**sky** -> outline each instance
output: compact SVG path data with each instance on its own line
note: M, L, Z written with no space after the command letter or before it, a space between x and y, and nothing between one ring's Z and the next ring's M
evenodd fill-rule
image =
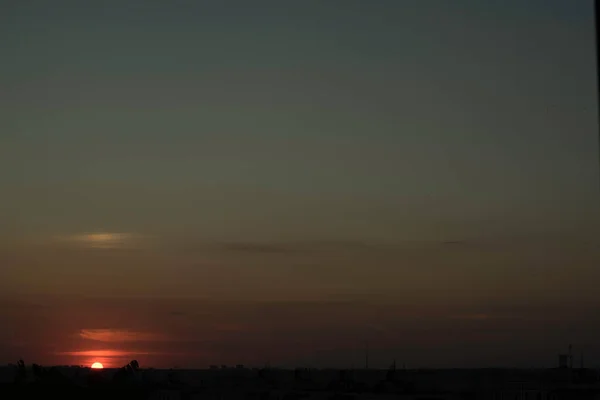
M25 362L118 366L138 358L142 367L203 367L210 364L362 366L367 342L372 366L387 367L394 358L410 366L554 366L569 343L600 366L598 291L600 251L600 186L593 6L591 1L380 0L376 1L102 1L4 1L0 19L0 278L0 362Z

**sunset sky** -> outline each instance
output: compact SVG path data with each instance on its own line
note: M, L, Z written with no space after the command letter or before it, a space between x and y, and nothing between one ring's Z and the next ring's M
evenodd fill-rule
M121 366L135 357L143 367L202 367L212 364L307 366L363 366L365 342L369 343L371 366L386 367L395 359L410 366L554 366L570 342L592 364L600 365L600 224L600 187L593 12L592 1L529 0L227 1L20 1L3 1L0 25L0 363L86 364Z

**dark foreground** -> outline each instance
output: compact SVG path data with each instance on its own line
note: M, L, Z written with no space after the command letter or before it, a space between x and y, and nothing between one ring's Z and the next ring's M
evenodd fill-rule
M346 400L391 399L451 400L458 399L495 399L542 400L583 399L600 400L600 374L597 370L564 368L537 370L482 369L476 370L408 370L391 368L387 370L332 370L300 369L292 370L232 368L217 368L205 370L166 370L140 369L136 361L119 369L91 370L87 368L67 367L43 368L34 364L31 368L19 365L1 370L0 399L24 399L47 398L72 399L212 399L219 400L236 399L281 400L342 399Z

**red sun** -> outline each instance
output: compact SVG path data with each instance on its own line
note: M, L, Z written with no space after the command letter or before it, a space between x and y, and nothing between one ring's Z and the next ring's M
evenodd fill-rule
M94 362L91 366L92 369L102 369L104 368L102 363L98 362Z

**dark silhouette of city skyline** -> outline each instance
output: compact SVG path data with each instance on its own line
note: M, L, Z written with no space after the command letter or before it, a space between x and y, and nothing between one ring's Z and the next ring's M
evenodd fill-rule
M458 399L481 399L506 398L531 399L596 399L600 394L600 370L573 367L569 353L565 363L564 354L560 354L557 367L548 369L416 369L397 368L395 360L386 370L363 368L338 370L309 368L281 369L265 367L261 368L247 368L242 365L216 367L194 370L142 368L136 359L119 368L97 369L82 367L43 367L35 363L28 367L22 359L10 369L0 369L3 380L0 384L0 396L58 395L62 398L100 398L104 396L126 396L131 399L164 398L211 398L215 396L225 399L256 397L264 399L293 398L298 399L325 398L375 398L372 396L395 396L399 398ZM13 372L12 381L6 379L7 372Z

